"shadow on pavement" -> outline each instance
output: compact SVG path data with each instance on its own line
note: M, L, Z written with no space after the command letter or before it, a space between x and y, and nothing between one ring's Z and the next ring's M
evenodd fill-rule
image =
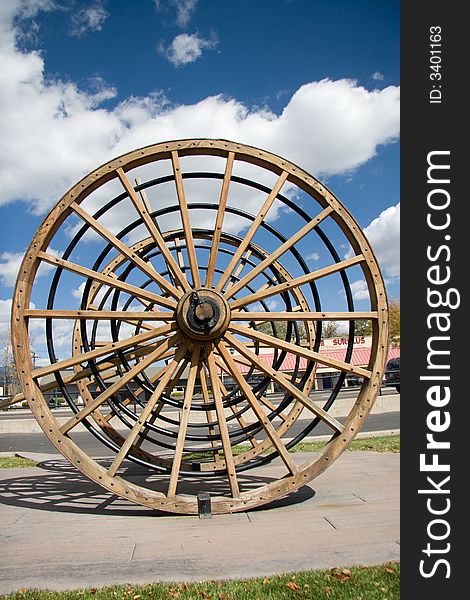
M43 461L38 466L44 473L4 479L0 480L0 503L30 509L58 512L105 515L110 516L145 516L176 517L175 513L170 513L149 508L135 504L105 490L83 475L64 459ZM227 481L218 477L202 480L196 477L192 478L188 477L181 481L178 487L178 494L190 494L196 496L199 491L210 491L213 495L230 494ZM126 474L126 478L134 483L148 487L156 491L166 492L169 478L153 474L133 464ZM306 485L288 496L253 510L263 510L284 507L303 502L313 497L316 492ZM274 478L240 474L238 478L242 490L246 491L263 483L274 482ZM105 466L113 461L106 459L99 462Z

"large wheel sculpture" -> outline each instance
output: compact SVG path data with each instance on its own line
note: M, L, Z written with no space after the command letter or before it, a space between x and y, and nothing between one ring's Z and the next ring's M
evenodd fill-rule
M294 164L267 152L222 140L186 140L154 145L126 154L97 169L74 186L53 209L35 235L23 261L14 296L12 321L13 344L23 392L38 422L57 449L84 474L113 493L151 508L180 513L198 513L198 493L210 492L212 513L234 512L256 507L292 492L319 474L340 455L365 421L380 387L387 350L387 305L383 282L373 252L356 221L326 187ZM321 353L324 321L347 321L350 341L343 362ZM288 451L322 422L331 436L324 449L299 467ZM343 424L328 412L348 374L361 383L358 398ZM356 321L371 321L373 339L369 365L364 369L351 363ZM337 370L341 375L323 407L311 396L318 364ZM42 327L51 364L36 368L31 361L30 335L37 337ZM50 393L63 395L74 412L70 419L58 420L47 406ZM82 449L84 429L103 442L102 458L92 458ZM285 473L277 480L263 476L263 468L276 458ZM351 284L361 285L367 310L355 310ZM256 477L245 473L257 466Z

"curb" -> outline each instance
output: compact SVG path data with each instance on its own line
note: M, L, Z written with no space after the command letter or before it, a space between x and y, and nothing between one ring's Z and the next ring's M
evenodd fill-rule
M10 411L4 415L0 414L0 434L23 433L42 433L42 428L30 412L26 418L16 418ZM400 411L400 394L392 394L390 395L377 397L369 414L379 414L389 412L396 412ZM338 399L328 412L332 417L346 417L356 400L355 398ZM62 416L57 415L56 418L59 424L65 422L70 416ZM80 432L88 431L81 423L75 427L75 431ZM178 412L169 412L164 415L177 419ZM323 407L326 401L319 401L318 406Z

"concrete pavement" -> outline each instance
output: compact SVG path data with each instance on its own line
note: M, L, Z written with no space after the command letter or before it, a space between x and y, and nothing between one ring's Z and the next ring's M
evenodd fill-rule
M196 581L208 579L246 578L292 571L354 565L370 565L399 559L399 454L367 452L346 452L320 476L291 496L258 510L203 519L155 512L115 497L84 477L59 455L35 456L44 461L40 467L28 469L1 469L0 474L0 525L3 539L0 563L0 594L24 588L68 589L122 583L146 583L156 581ZM279 478L286 471L274 460L265 476ZM306 454L293 454L295 462L306 461Z

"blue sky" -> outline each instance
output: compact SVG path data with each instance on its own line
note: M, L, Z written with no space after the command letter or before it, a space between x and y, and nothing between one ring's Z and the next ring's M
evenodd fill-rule
M263 148L289 158L325 182L349 209L366 232L380 262L390 297L399 298L399 1L223 0L5 0L0 3L0 212L2 227L0 246L0 334L7 332L12 288L21 256L47 211L79 178L109 159L140 146L170 139L193 137L223 137ZM360 303L361 286L357 283L357 299Z

